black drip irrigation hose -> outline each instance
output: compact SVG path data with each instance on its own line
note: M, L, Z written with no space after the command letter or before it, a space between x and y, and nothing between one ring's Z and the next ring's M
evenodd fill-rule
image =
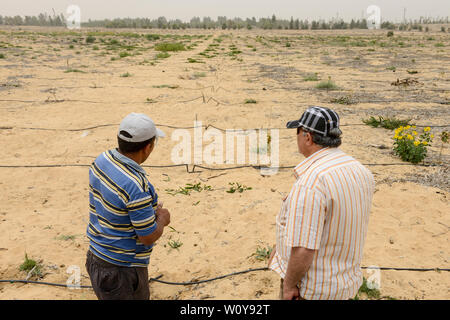
M154 124L160 127L165 127L173 129L188 129L203 128L206 130L209 128L214 128L221 131L226 132L230 132L234 131L241 132L255 130L270 130L274 129L281 130L291 130L285 127L261 128L257 128L235 129L225 129L212 125L190 126L184 127L180 127L163 124ZM15 128L25 130L32 130L55 131L64 131L75 132L89 130L98 128L114 126L118 126L120 124L105 124L84 128L73 129L69 129L61 128L63 129L51 128L46 128L24 127L0 126L0 130L10 130ZM450 123L445 125L416 125L416 127L445 128L450 127ZM355 124L341 124L340 127L351 126L364 126L367 124L360 123Z
M152 282L158 282L163 284L172 285L183 285L181 286L195 285L203 283L210 282L232 276L251 272L260 271L268 271L270 270L267 266L262 268L257 268L251 269L235 272L220 276L208 279L195 281L185 282L174 282L159 280L162 276L161 274L155 278L151 278L147 281ZM33 284L37 284L53 286L71 288L76 288L91 289L93 286L81 285L72 285L38 281L26 280L0 280L0 283L7 283L12 284L16 283ZM389 270L398 271L410 271L423 272L434 271L438 272L445 271L449 273L450 269L446 268L407 268L385 267L361 267L361 269Z
M253 165L247 165L231 167L219 167L215 168L198 165L193 164L192 170L189 170L189 164L178 164L176 165L143 165L143 167L154 168L166 168L181 167L185 167L187 173L198 173L202 171L195 171L196 167L197 168L214 171L222 171L239 169L244 168L252 168L258 170L265 169L278 170L287 169L291 169L296 167L296 165L288 166L273 167ZM51 164L49 165L0 165L0 168L51 168L74 167L90 167L90 164ZM441 167L446 165L444 164L423 164L401 163L363 163L363 165L370 166L406 166L437 167Z
M167 281L159 280L160 276L156 278L150 278L149 281L153 281L165 284L172 285L194 285L213 281L221 279L235 275L242 274L250 272L259 271L265 271L270 270L269 268L265 267L261 268L258 268L235 272L228 274L209 279L195 281L187 282L171 282Z

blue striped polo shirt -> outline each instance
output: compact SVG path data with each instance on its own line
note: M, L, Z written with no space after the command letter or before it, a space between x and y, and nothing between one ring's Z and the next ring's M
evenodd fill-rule
M89 250L98 257L112 264L129 267L148 267L153 245L147 246L139 241L138 236L146 236L155 231L157 226L155 213L158 197L153 187L147 179L145 171L136 162L113 149L102 153L92 164L89 171L89 223L87 229L87 236L90 240Z

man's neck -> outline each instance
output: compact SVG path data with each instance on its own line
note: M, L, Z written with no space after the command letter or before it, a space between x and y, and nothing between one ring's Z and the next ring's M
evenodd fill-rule
M121 154L129 158L134 161L138 164L140 165L142 163L141 158L138 153L127 153L123 152L119 149L117 147L117 151Z
M311 155L317 152L322 149L324 149L324 147L318 145L315 145L311 146L308 150L307 149L303 155L306 157L304 158L307 158L311 156Z

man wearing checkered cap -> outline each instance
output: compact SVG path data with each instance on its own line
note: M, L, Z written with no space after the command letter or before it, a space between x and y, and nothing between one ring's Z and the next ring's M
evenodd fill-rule
M315 106L308 108L300 119L288 122L286 128L295 128L297 132L297 144L299 152L307 158L294 168L295 182L288 196L284 198L276 222L276 245L269 260L269 267L281 276L280 298L290 300L343 300L354 298L363 282L363 278L360 266L362 258L372 200L374 191L374 180L371 172L358 161L338 148L342 144L338 113L328 108Z

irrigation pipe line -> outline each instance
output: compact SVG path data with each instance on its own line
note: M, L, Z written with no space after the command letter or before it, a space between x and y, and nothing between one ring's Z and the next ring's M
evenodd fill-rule
M218 168L208 167L196 164L193 165L192 170L189 170L189 164L177 164L175 165L143 165L143 167L154 168L166 168L181 167L185 167L187 173L198 173L202 171L195 171L196 167L197 168L214 171L221 171L238 169L245 168L252 168L257 170L266 169L274 170L291 169L296 167L296 165L289 166L271 167L267 166L251 165L246 165L231 167L226 167ZM0 168L50 168L73 167L90 167L90 164L54 164L52 165L0 165ZM442 167L446 164L423 164L401 163L363 163L363 165L370 166L411 166L434 167Z
M209 128L214 128L223 132L230 131L238 131L261 130L269 130L273 129L282 130L287 130L290 128L283 127L261 128L232 129L224 129L210 124L198 126L190 126L182 127L174 126L163 124L155 124L156 126L165 127L173 129L188 129L203 128L206 130ZM89 130L98 128L114 126L118 126L120 124L105 124L83 128L74 129L56 128L46 128L24 127L0 126L0 130L10 130L12 129L31 130L60 131L66 131L73 132ZM417 127L444 128L450 127L450 124L443 125L414 125ZM364 126L367 124L361 123L356 123L354 124L341 124L340 127L351 126Z
M174 282L159 280L162 276L162 274L155 278L151 278L147 281L152 282L158 282L163 284L172 285L180 285L184 286L191 285L195 285L203 283L210 282L232 276L251 272L260 271L267 271L271 270L267 267L262 267L235 272L212 278L203 280L184 282ZM37 284L53 286L72 288L82 288L91 289L93 286L84 285L80 285L80 286L64 284L37 281L27 280L0 280L0 283L7 283L12 284L16 283L33 284ZM410 271L423 272L434 271L438 272L445 271L449 273L450 269L446 268L406 268L384 267L361 267L361 269L393 270L394 271Z
M86 100L72 99L45 100L44 101L38 100L28 100L6 99L0 99L0 102L11 102L34 103L42 103L46 104L51 103L77 102L85 103L100 104L109 104L111 102ZM203 98L203 103L208 103L212 100L216 102L218 106L221 104L223 105L234 106L243 105L243 103L226 103L218 100L213 97L209 97L208 101L204 95L203 95L198 97L183 101L177 101L177 103L186 103L194 101ZM368 101L361 101L358 103L383 103L406 102L403 100L372 100ZM449 105L450 103L449 101L425 101L427 100L419 101L415 100L414 103L433 103L443 105ZM131 104L136 105L142 102L118 102L118 104L125 105L129 105ZM340 89L340 91L348 91L353 92L353 90ZM296 90L306 90L308 89L296 88Z

